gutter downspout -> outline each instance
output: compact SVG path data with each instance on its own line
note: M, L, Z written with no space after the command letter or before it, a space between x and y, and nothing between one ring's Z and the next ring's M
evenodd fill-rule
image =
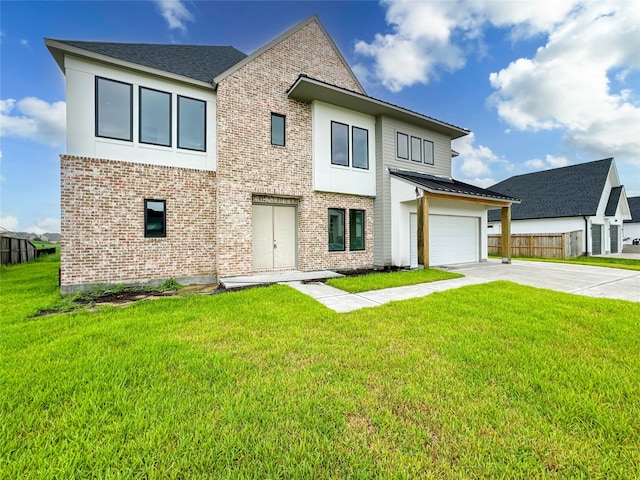
M585 256L590 256L590 253L588 249L589 242L588 241L588 218L585 216L583 216L585 223Z

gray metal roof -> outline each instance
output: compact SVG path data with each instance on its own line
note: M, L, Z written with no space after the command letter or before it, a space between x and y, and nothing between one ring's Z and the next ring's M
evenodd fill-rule
M461 182L451 178L435 176L416 172L389 168L390 175L403 179L420 186L430 191L469 196L480 197L502 201L517 202L517 198L499 193Z
M490 187L491 190L516 197L521 199L521 203L512 207L511 220L584 216L592 216L596 213L613 160L613 157L601 160L511 177ZM500 211L489 211L489 221L500 221Z
M630 220L624 220L624 223L640 223L640 196L635 197L631 197L627 198L628 204L630 208L632 219Z
M135 64L168 72L204 82L211 83L213 78L244 59L247 55L231 46L213 46L191 45L95 42L83 41L55 40L58 42L94 53L110 57Z

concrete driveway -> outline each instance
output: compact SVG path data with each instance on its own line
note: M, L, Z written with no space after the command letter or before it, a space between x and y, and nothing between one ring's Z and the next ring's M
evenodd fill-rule
M626 270L592 266L515 260L510 264L502 264L500 260L490 259L488 262L447 266L446 269L464 274L470 280L474 280L480 283L484 281L507 280L529 286L594 297L609 298L640 302L640 271Z

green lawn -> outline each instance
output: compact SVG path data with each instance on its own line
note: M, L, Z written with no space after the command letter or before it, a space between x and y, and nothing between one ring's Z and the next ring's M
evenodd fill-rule
M463 277L461 274L434 269L423 269L419 270L390 272L382 272L359 276L348 276L337 278L327 280L327 284L334 287L351 293L355 293L388 288L418 284Z
M225 294L144 301L123 309L112 307L34 318L28 316L57 302L57 262L48 260L0 269L0 478L435 478L640 478L640 304L568 295L501 282L474 286L340 315L284 285Z

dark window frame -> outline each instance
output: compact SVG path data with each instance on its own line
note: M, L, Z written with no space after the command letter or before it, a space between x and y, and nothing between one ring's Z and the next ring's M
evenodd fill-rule
M346 217L346 210L343 208L329 208L328 211L328 226L327 224L328 229L327 231L328 235L327 239L328 243L328 248L329 252L342 252L346 251L346 227L345 223ZM342 226L343 240L342 249L333 248L331 247L332 243L330 241L330 220L332 211L341 212L342 216Z
M369 130L361 127L353 126L351 127L352 153L352 158L351 163L353 168L356 168L364 170L369 170ZM356 166L355 161L356 156L355 153L355 147L356 143L354 140L354 135L356 130L364 131L366 136L366 166Z
M365 225L366 211L361 209L349 209L349 251L362 251L366 250L366 227ZM352 226L352 215L361 213L362 217L362 248L354 248L352 245L354 232Z
M176 145L178 149L192 151L203 152L207 152L207 101L199 99L182 95L177 95L177 138ZM180 146L180 99L192 100L204 104L203 127L203 149L184 147Z
M172 96L171 92L164 91L147 87L139 86L138 95L138 139L139 143L159 146L172 147L172 122L173 116ZM144 141L142 139L143 135L142 134L143 125L142 90L146 90L164 94L169 96L169 130L168 134L169 140L169 144Z
M144 199L144 238L166 238L167 230L166 225L167 215L166 200L154 199ZM163 204L162 228L161 232L157 233L150 233L148 226L148 202L158 202Z
M272 111L271 116L271 145L285 147L286 145L286 115L276 113ZM278 118L282 118L283 123L282 126L282 144L274 143L274 117Z
M434 142L429 140L424 139L423 142L423 155L424 163L428 165L434 165L435 163L435 149ZM427 151L426 146L428 144L430 145L431 159L430 161L427 160L426 151Z
M95 105L94 103L95 135L96 137L124 141L133 142L133 84L117 80L110 79L105 77L95 76L94 87L94 97ZM100 80L129 86L129 138L122 138L103 135L99 134L99 84Z
M409 160L410 156L410 154L409 135L401 132L395 132L397 133L396 138L396 154L397 158L405 160ZM400 153L400 136L401 136L405 137L406 141L406 152L407 152L406 156L401 156Z
M350 163L349 154L350 149L349 148L349 125L341 122L333 121L332 119L331 124L331 141L330 145L331 151L331 164L334 165L349 167ZM335 162L333 152L334 154L333 143L334 139L333 130L333 124L340 125L346 127L346 139L347 143L345 151L346 155L346 164L340 163Z
M411 135L410 147L411 147L410 153L410 157L411 161L418 163L422 163L423 158L422 155L422 139L419 137ZM419 141L417 143L419 147L419 152L418 159L414 159L414 140L415 140Z

